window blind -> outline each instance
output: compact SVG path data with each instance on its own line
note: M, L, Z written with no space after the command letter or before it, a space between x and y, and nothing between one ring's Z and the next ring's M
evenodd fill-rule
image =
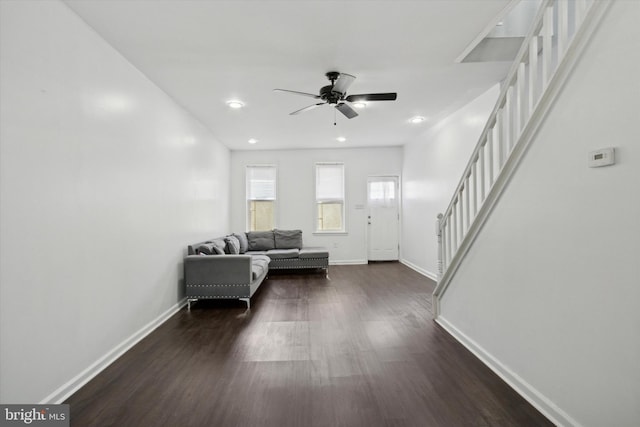
M324 164L318 163L316 166L316 201L335 200L344 200L344 164Z
M276 200L276 166L247 166L247 196L248 200Z

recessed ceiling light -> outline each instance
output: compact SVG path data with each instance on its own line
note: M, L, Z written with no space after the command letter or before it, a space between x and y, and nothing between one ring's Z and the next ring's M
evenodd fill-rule
M228 106L233 109L239 109L243 107L244 105L241 101L237 100L231 100L227 101L227 103Z
M353 105L355 108L360 109L366 108L367 104L364 102L360 101L358 102L354 102Z
M499 21L496 25L497 26L503 26L504 24L504 22L503 21Z
M346 141L346 137L340 136L335 139L340 142L344 142Z
M248 143L251 144L256 144L258 141L256 139L252 138L248 140Z
M410 119L410 122L414 124L418 124L424 122L425 120L425 118L421 116L415 116Z

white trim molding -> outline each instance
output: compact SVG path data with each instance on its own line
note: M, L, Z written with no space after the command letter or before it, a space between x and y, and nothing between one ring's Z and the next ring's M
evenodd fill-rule
M438 279L437 274L431 272L416 265L405 259L401 259L400 262L401 263L406 266L426 277L436 282L437 282Z
M329 265L361 265L366 264L369 262L365 259L357 259L353 260L331 260L329 261Z
M448 333L464 346L484 364L503 380L512 388L553 423L558 426L568 426L581 427L581 424L557 406L548 398L501 362L494 356L440 315L435 321L439 325Z
M61 386L52 393L40 401L39 404L60 404L95 377L126 352L160 326L187 304L186 298L184 298L144 326L93 363L66 383Z

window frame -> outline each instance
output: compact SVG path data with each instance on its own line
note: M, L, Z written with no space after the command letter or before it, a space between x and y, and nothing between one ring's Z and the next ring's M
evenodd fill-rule
M251 231L251 209L250 205L252 201L273 201L273 218L272 229L277 228L278 220L278 175L278 167L274 164L250 164L245 166L245 228L247 232ZM249 170L259 168L268 168L274 170L274 199L251 199L250 196L251 193L250 188Z
M315 178L314 185L315 192L314 197L314 230L313 234L325 235L332 234L342 235L347 234L347 226L346 221L347 217L346 208L346 174L344 162L316 162L314 165ZM340 166L341 170L342 198L327 198L319 199L318 194L319 172L322 166ZM340 202L342 204L341 221L342 229L326 230L319 229L320 216L319 215L319 205L322 203Z

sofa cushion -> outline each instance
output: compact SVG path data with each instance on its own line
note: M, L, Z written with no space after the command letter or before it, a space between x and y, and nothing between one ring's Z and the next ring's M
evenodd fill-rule
M270 258L264 255L252 255L251 260L252 280L255 280L261 275L268 270L268 266L270 261Z
M240 233L233 233L232 235L236 237L238 240L240 245L239 250L239 254L244 254L248 249L248 242L246 233L242 232Z
M266 254L266 252L260 253L262 252L255 252L251 254L252 263L258 261L258 260L264 262L268 265L270 261L270 258L264 254Z
M246 255L257 256L266 256L266 255L268 251L248 251L244 254Z
M302 230L282 230L274 229L274 235L275 245L276 249L301 249L303 244L302 243Z
M299 250L299 258L303 259L314 258L329 258L329 253L327 249L320 247L307 247Z
M225 246L225 250L224 252L228 254L234 254L236 255L240 253L240 245L239 241L235 236L231 235L224 238L226 244Z
M270 258L266 256L252 256L252 266L254 265L258 265L263 267L264 269L268 269L268 266L270 262Z
M195 250L196 254L207 255L218 255L225 254L223 253L225 252L218 248L215 244L211 243L204 243L206 244L202 244Z
M254 231L250 232L247 232L248 250L252 251L256 251L275 249L274 235L273 231Z
M259 276L263 274L264 272L265 271L263 266L254 264L254 265L251 266L252 274L252 280L256 280Z
M275 249L268 251L266 255L271 259L285 259L298 258L299 253L299 249Z

